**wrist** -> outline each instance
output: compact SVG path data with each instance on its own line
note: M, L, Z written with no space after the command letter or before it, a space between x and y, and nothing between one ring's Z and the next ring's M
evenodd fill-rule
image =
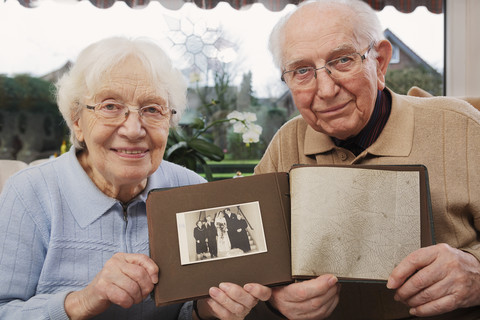
M64 308L67 315L71 320L78 320L87 319L87 317L83 315L82 307L82 303L80 301L80 296L79 298L80 293L77 291L73 291L75 292L70 292L65 298L64 304Z

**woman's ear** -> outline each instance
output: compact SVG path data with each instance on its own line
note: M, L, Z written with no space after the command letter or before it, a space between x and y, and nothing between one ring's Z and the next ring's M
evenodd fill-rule
M81 125L81 117L78 117L73 123L73 132L76 138L79 142L83 142L84 139L83 132Z
M377 52L377 58L376 56L377 66L377 85L379 90L383 90L385 87L385 77L392 54L392 47L391 43L387 40L382 40L376 44L375 48Z

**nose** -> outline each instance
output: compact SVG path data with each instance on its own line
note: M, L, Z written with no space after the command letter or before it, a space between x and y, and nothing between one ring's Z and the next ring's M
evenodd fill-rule
M126 118L124 122L120 126L118 132L119 134L127 137L130 139L137 139L144 136L146 132L141 119L140 115L137 110L129 110L127 114L126 113Z
M316 76L315 80L316 86L316 95L320 98L325 99L329 99L335 97L339 91L340 87L338 83L331 77L329 71L325 68L321 68L323 69L316 70Z

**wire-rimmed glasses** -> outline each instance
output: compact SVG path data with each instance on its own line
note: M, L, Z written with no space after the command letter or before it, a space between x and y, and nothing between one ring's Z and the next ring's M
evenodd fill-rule
M282 73L281 79L291 88L302 87L309 87L313 82L312 80L317 78L317 71L318 71L324 68L331 78L338 79L347 78L356 74L362 70L362 63L366 58L367 55L374 45L373 41L368 47L363 55L357 52L347 54L329 61L325 63L325 65L317 68L312 66L304 66L291 70L287 70Z
M164 105L152 104L138 108L134 108L112 100L108 100L94 105L86 105L86 108L94 111L95 115L105 124L114 126L122 124L127 118L130 112L137 112L145 125L156 126L161 124L170 119L171 115L176 114L176 110Z

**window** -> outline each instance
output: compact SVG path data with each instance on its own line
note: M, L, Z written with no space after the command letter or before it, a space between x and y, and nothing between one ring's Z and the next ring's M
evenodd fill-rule
M396 64L400 62L400 51L398 46L396 45L392 45L392 57L390 61L390 64Z
M197 115L203 99L195 91L199 88L207 87L204 98L214 98L213 84L218 81L229 87L225 98L229 107L243 111L254 110L264 130L262 145L258 151L248 150L255 159L261 154L278 127L296 112L285 85L280 79L280 71L275 68L267 48L269 33L278 19L295 7L290 3L282 11L274 12L257 3L240 10L233 9L228 3L221 2L212 10L199 9L193 2L185 3L180 9L170 10L153 0L146 6L132 9L124 1L117 1L108 9L97 8L88 1L59 1L49 0L39 1L37 8L26 8L20 5L18 0L0 1L0 25L2 45L0 52L0 61L9 62L0 64L0 73L11 75L25 73L54 81L76 58L77 53L89 44L102 38L115 35L142 36L153 38L168 50L178 67L182 69L186 78L190 83L189 104L192 110L182 121L187 123ZM424 7L419 7L412 13L401 13L391 6L386 6L378 15L394 47L393 55L387 76L387 84L400 93L404 93L413 85L417 85L434 94L443 93L444 15L431 13ZM411 72L427 70L427 74L420 74L426 80L421 83L410 83L412 77L405 76L398 70L402 68ZM225 137L220 143L228 150L233 150ZM220 72L226 72L228 78L215 77Z

